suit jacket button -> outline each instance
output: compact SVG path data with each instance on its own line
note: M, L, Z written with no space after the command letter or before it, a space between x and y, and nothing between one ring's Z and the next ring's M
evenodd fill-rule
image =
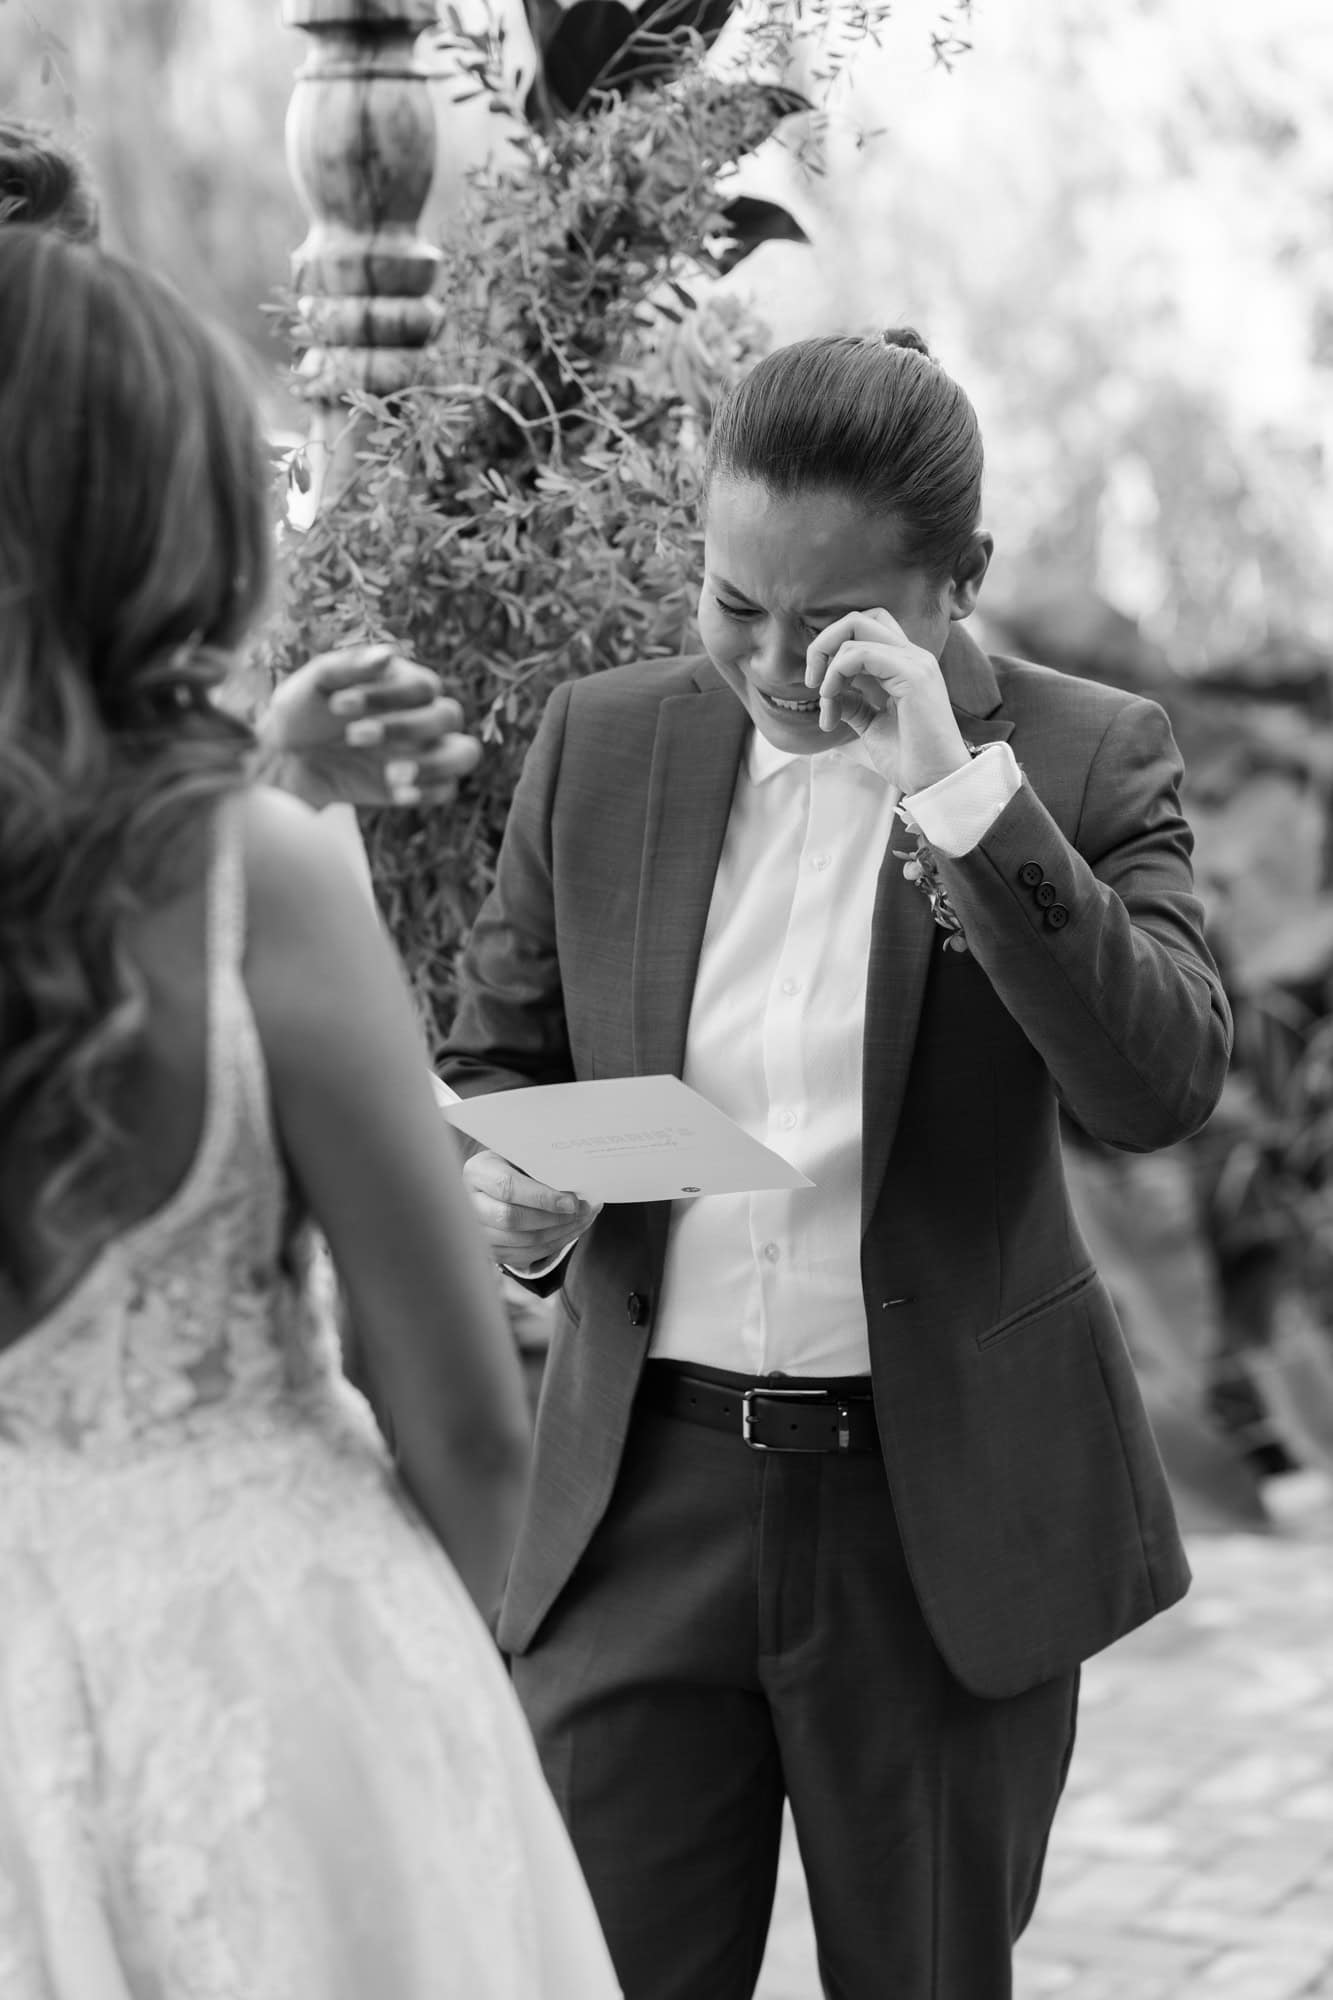
M1042 881L1042 871L1038 863L1032 862L1023 863L1018 872L1018 879L1023 886L1033 888Z
M1056 930L1064 928L1069 920L1069 909L1061 903L1055 902L1046 909L1044 920L1047 927Z
M1034 898L1038 906L1044 910L1049 910L1056 902L1058 893L1053 883L1042 880L1034 890Z
M631 1293L627 1300L627 1314L631 1324L637 1326L644 1324L648 1315L648 1302L645 1296L637 1293Z

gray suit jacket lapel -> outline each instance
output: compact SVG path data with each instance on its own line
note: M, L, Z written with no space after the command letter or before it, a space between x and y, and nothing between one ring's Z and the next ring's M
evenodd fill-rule
M740 761L751 724L741 703L708 667L697 675L700 691L670 698L661 703L649 776L633 967L633 1048L637 1074L680 1074L699 955Z
M907 829L898 821L879 873L868 963L863 1058L861 1225L863 1236L877 1205L897 1127L919 1024L931 954L941 949L943 934L935 924L926 898L902 876L903 863L891 850L913 844ZM965 740L975 745L1008 739L1013 723L997 714L1001 694L989 658L960 625L953 626L941 660L954 711Z

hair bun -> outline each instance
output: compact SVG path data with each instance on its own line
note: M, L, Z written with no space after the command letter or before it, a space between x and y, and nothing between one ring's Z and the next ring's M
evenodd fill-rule
M0 115L0 224L15 222L50 229L75 242L94 243L98 235L98 203L84 165L78 155L40 123Z
M905 349L919 354L929 361L935 360L926 343L915 329L910 327L886 328L880 336L881 342L885 347Z

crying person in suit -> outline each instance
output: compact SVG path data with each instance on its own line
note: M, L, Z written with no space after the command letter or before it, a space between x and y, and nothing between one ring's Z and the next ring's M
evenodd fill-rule
M1062 1174L1058 1107L1103 1142L1138 1151L1178 1142L1210 1116L1228 1064L1231 1020L1193 891L1179 756L1165 715L1152 701L982 651L965 631L993 551L981 518L982 440L967 396L909 332L799 342L763 360L719 407L705 460L701 656L628 666L563 685L551 698L513 802L493 890L470 937L443 1074L460 1094L591 1078L674 1072L809 1176L810 1188L594 1209L481 1150L465 1170L496 1260L560 1301L538 1419L532 1484L499 1632L630 2000L747 2000L759 1976L786 1801L795 1819L829 2000L1005 2000L1074 1741L1079 1663L1182 1597L1189 1575L1160 1464L1112 1306L1079 1234Z

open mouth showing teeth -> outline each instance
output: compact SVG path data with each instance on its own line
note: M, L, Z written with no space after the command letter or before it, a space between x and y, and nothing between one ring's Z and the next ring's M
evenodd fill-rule
M795 700L784 700L760 690L761 695L767 704L784 713L807 714L817 713L820 705L818 698Z

